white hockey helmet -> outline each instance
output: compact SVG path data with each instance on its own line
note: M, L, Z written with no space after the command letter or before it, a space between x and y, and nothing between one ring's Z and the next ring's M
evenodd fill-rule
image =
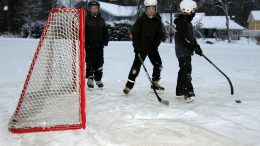
M144 3L144 4L146 7L151 6L157 6L157 0L145 0Z
M182 0L180 4L180 10L183 12L188 14L195 13L195 12L197 9L197 3L195 1L191 0Z

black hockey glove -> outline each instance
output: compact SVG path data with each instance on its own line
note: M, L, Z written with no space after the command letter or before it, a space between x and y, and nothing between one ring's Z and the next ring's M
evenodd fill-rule
M197 54L201 56L203 55L203 52L200 46L201 45L196 44L195 46L195 50L194 50L196 54Z

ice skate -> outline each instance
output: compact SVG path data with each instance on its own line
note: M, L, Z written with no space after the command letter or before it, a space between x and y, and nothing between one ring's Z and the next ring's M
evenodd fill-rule
M89 77L87 83L87 85L89 89L93 89L94 87L94 82L93 84L94 80L93 82L93 77Z
M186 93L184 97L187 103L194 102L195 96L194 92L192 91L190 91Z
M162 91L166 89L160 85L159 86L159 81L152 81L153 84L151 86L152 89L158 90L162 90Z
M128 81L126 84L125 88L123 90L124 93L127 94L129 93L132 88L133 88L134 84L133 82Z
M96 85L100 88L102 88L104 85L102 81L100 80L101 81L96 81Z

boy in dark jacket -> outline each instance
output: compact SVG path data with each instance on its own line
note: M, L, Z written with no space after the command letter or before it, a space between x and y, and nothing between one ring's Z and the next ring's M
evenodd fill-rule
M178 74L176 92L176 96L177 98L185 96L184 97L187 103L190 102L194 101L195 94L194 93L193 87L191 81L192 80L191 73L192 72L191 57L192 56L194 51L195 51L195 53L201 56L202 55L202 51L199 45L198 45L194 35L193 26L191 22L194 16L195 16L195 12L197 8L197 3L192 0L183 0L180 4L180 13L177 13L176 18L174 22L176 25L176 29L177 31L175 35L175 47L176 55L178 59L180 69L179 70Z
M108 31L104 20L101 16L99 12L100 5L98 1L93 0L88 3L88 9L85 22L86 22L85 27L86 49L85 47L86 55L86 78L88 78L87 84L89 88L94 88L94 79L96 83L96 84L99 88L104 86L101 80L102 78L103 72L104 56L104 52L103 48L108 45Z
M139 73L142 63L138 56L139 54L144 62L147 55L154 67L153 70L152 79L153 85L150 87L159 90L164 90L163 86L159 86L160 74L162 67L162 63L158 50L158 46L160 45L163 35L163 29L160 15L156 13L156 10L157 0L145 0L144 3L145 7L145 11L142 16L138 18L134 25L134 27L132 30L132 38L135 55L135 56L128 78L128 80L125 87L123 91L127 95L133 87L135 82L135 80Z

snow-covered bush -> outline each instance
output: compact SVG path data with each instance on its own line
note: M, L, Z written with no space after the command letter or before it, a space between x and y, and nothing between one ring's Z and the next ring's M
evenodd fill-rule
M107 23L109 39L111 41L127 41L131 40L130 35L129 37L129 32L132 26L132 23L129 21L116 21L114 22L109 22Z

